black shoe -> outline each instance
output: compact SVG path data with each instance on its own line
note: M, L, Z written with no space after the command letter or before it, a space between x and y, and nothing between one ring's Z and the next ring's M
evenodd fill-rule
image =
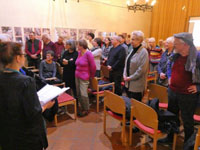
M169 138L168 136L162 139L160 139L159 138L158 143L168 144L172 144L173 142L173 138Z
M133 133L135 133L139 132L139 129L136 127L135 126L132 130Z

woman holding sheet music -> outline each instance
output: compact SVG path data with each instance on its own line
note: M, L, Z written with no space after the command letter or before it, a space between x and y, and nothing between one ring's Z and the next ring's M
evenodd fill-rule
M48 147L48 143L46 135L46 130L45 123L42 116L42 112L46 109L52 107L55 102L51 101L42 107L41 106L37 96L35 83L34 79L28 76L25 76L20 73L19 70L24 64L25 58L20 44L12 42L0 42L0 70L1 68L0 75L0 110L0 144L3 150L12 149L12 150L16 149L25 150L29 149L34 150L41 150Z

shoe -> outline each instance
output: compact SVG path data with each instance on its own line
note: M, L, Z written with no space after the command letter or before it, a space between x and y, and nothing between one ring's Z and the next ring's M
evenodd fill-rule
M135 126L132 130L133 133L135 133L139 132L139 129L136 127Z
M89 113L89 111L84 111L80 112L77 114L79 117L83 117L88 115Z
M168 144L172 144L173 143L173 139L168 137L168 136L162 139L160 139L159 138L158 143Z

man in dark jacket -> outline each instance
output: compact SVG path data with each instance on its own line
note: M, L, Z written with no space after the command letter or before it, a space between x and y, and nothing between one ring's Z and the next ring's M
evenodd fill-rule
M35 32L31 32L29 35L30 39L26 42L25 51L27 55L28 65L29 66L36 66L34 67L39 68L40 60L41 54L40 56L41 50L41 41L35 38Z
M115 84L115 93L119 95L123 94L122 93L121 84L123 73L125 61L126 56L126 52L124 48L120 45L120 37L118 36L114 36L111 41L113 46L110 51L109 54L107 62L107 67L110 72L109 78L110 82L114 82Z

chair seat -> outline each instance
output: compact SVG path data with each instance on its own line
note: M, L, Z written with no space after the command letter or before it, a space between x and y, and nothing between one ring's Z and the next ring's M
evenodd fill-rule
M107 111L109 115L110 115L116 119L120 120L124 119L122 117L116 114L111 111Z
M168 104L166 103L159 103L159 108L167 109L168 108Z
M137 120L133 120L134 123L140 128L146 132L150 134L154 134L154 129L148 127L144 125L140 122ZM161 133L160 129L159 131L158 129L157 133Z
M58 101L58 104L65 102L74 100L75 98L66 93L61 94L57 99Z
M194 115L193 117L195 121L196 121L200 122L200 115Z

